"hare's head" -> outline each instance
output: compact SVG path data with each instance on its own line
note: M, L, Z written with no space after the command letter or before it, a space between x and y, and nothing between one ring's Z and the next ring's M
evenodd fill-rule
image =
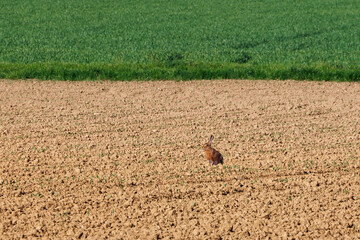
M211 135L209 141L207 142L203 145L202 146L203 150L208 151L206 150L211 150L212 149L211 144L214 138L214 137L215 136Z

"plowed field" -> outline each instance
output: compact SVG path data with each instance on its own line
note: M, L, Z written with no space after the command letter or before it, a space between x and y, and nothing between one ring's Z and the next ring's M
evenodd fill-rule
M168 81L146 82L78 82L16 81L0 80L0 239L36 238L53 239L232 239L306 239L313 238L336 239L360 239L360 85L356 83L303 82L291 81L253 81L235 80L178 82ZM212 146L224 155L224 165L209 166L201 147L212 133L215 137Z

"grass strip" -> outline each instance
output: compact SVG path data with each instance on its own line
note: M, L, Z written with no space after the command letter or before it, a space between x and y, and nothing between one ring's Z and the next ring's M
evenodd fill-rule
M360 81L360 66L354 65L341 65L337 66L326 64L292 65L273 64L261 65L248 64L226 63L192 63L178 62L177 61L164 63L132 64L127 63L109 64L91 63L87 64L65 63L33 63L29 64L15 63L0 63L0 78L7 79L28 79L51 80L117 80L121 81L142 80L184 80L207 79L275 79L314 80L337 81Z

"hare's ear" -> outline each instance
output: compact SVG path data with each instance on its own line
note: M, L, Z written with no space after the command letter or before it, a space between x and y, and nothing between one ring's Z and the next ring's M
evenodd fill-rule
M214 138L214 137L215 136L211 135L209 140L209 144L211 144Z

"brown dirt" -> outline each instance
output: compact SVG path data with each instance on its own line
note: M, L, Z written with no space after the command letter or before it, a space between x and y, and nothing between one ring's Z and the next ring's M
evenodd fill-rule
M299 82L295 81L246 81L240 80L172 82L53 82L0 80L0 235L3 239L43 237L53 239L106 239L152 239L157 238L174 239L262 239L313 238L360 239L360 85L356 83ZM207 141L211 133L215 135L213 146L224 155L224 165L209 166L200 145Z

